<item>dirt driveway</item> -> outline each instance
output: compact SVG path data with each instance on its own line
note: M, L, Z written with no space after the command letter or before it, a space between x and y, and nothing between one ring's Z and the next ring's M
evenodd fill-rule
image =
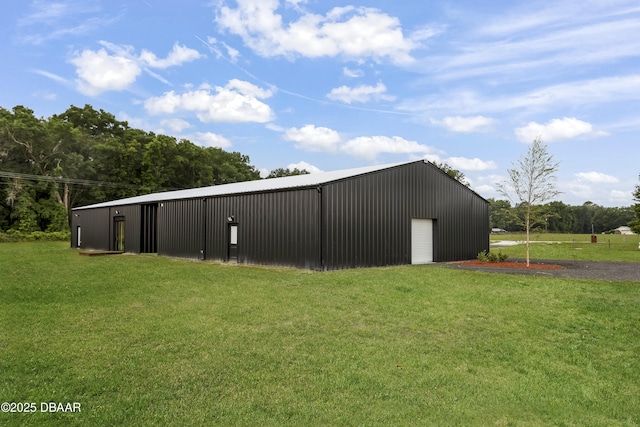
M625 281L640 282L640 263L630 262L603 262L581 261L546 260L531 260L532 263L540 263L561 265L563 268L550 270L520 269L499 268L488 266L474 266L462 264L450 264L452 268L490 272L494 273L539 275L540 276L611 281ZM510 258L509 261L525 261L523 260Z

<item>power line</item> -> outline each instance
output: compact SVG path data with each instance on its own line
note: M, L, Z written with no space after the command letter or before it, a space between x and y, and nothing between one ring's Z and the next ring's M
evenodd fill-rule
M122 183L117 183L105 181L98 181L81 179L58 176L59 177L39 175L30 174L26 174L4 171L0 171L0 178L17 178L32 181L42 181L49 182L73 184L91 186L103 186L138 189L142 186L139 185ZM161 186L160 190L179 190L182 188L162 188Z

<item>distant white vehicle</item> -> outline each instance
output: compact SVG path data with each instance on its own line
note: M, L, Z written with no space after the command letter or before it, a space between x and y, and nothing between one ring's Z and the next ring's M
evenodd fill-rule
M491 233L506 233L507 231L503 229L499 228L492 228L491 231Z

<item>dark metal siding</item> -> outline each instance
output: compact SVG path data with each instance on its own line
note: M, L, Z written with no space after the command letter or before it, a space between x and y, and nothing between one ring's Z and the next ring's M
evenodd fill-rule
M319 193L316 188L218 197L208 199L206 228L207 232L206 244L207 250L207 259L227 261L228 252L228 217L233 216L238 226L238 262L242 263L289 266L311 269L320 268L319 213Z
M72 220L72 248L77 243L76 226L82 226L82 248L99 249L114 249L113 217L125 216L125 248L127 252L149 252L156 249L159 255L195 259L228 260L229 216L238 226L238 263L290 266L311 269L330 269L407 264L411 263L411 219L433 219L434 261L449 261L475 258L480 251L489 250L489 219L488 202L431 164L416 162L327 184L316 188L167 201L155 205L136 205L75 211Z
M434 219L434 261L449 261L475 258L480 251L489 249L488 203L478 195L430 164L418 162L325 185L323 192L323 258L327 269L407 264L411 263L411 218Z
M109 224L110 230L110 250L115 250L115 235L113 230L115 217L124 217L125 223L125 252L132 253L140 253L141 218L140 205L125 205L123 206L111 207L109 212L110 218Z
M202 259L205 250L204 243L204 234L203 207L207 201L201 199L186 199L161 202L158 207L157 222L157 254L173 257L195 259Z
M141 207L141 244L140 251L143 253L157 253L157 212L158 204L143 204Z
M77 211L73 212L72 219L71 247L75 248L99 250L109 250L110 240L110 223L109 208L96 208ZM77 247L77 227L81 226L81 245Z

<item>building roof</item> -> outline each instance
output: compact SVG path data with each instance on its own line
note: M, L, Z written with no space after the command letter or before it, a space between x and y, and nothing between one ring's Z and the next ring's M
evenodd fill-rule
M134 204L141 204L182 199L199 198L226 195L269 191L298 188L310 187L378 171L416 162L409 162L379 165L351 169L314 173L310 174L257 180L190 189L156 193L149 194L111 201L74 208L73 210L118 206Z

